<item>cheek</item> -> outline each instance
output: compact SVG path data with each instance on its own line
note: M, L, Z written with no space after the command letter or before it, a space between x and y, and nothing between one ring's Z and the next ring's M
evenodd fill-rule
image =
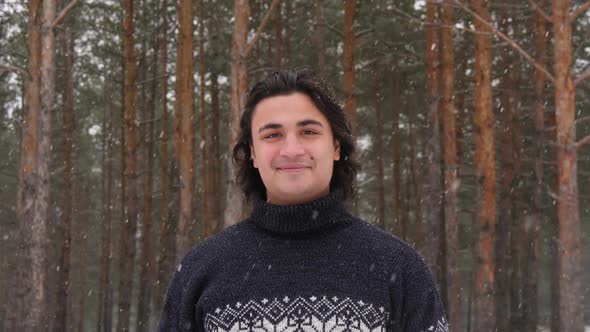
M272 163L272 151L269 149L258 149L257 152L255 160L255 167L260 168L270 168Z

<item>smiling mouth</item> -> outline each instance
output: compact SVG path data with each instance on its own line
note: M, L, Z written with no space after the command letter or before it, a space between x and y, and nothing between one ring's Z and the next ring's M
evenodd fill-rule
M298 173L303 171L309 167L302 166L300 167L294 167L278 168L279 171L282 171L290 173Z

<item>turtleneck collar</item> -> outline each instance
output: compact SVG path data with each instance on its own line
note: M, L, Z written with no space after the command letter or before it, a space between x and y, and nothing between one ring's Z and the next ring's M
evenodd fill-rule
M256 193L252 194L251 199L253 209L250 218L254 224L262 228L273 232L284 233L295 233L315 230L321 227L338 222L346 211L343 204L343 194L341 190L334 190L328 194L310 202L293 205L277 205L266 202L260 195Z

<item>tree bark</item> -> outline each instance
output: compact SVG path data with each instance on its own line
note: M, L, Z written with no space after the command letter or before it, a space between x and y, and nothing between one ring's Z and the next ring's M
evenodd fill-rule
M350 125L353 138L356 140L357 129L356 110L357 106L356 85L355 60L355 33L354 28L356 12L356 0L344 0L344 26L343 30L344 34L343 59L344 85L344 107L347 118Z
M229 145L229 156L232 155L232 151L238 138L240 116L245 106L245 102L247 97L247 72L246 63L249 52L256 43L267 23L273 10L280 4L280 0L272 0L268 10L257 29L255 35L248 44L247 37L249 29L249 24L250 8L247 0L234 0L234 28L232 36L231 64L230 87L230 103L229 130L230 136L228 141ZM226 228L240 221L244 208L244 198L236 182L234 165L231 157L227 158L227 169L228 183L226 191L226 201L224 213L224 225Z
M583 331L583 303L582 272L579 206L578 199L576 135L575 126L575 91L573 83L571 70L572 60L572 26L569 10L570 0L553 0L553 35L554 39L553 52L556 121L557 137L558 173L558 192L559 246L559 322L561 331Z
M534 158L533 166L535 182L534 180L532 215L527 221L528 225L525 229L525 259L528 263L528 270L525 275L523 299L524 327L526 331L533 331L538 324L538 291L539 259L539 237L540 229L543 219L543 197L545 182L543 171L544 145L544 116L545 110L544 105L546 100L544 96L545 80L543 73L536 69L534 76L534 83L535 103L533 116L535 129ZM546 61L546 34L547 30L545 18L537 11L535 17L535 33L534 37L535 55L535 61L545 68ZM546 6L547 0L541 0L538 4L543 10Z
M104 118L103 135L103 186L101 222L101 244L100 267L100 273L98 297L98 307L97 330L99 332L111 331L111 319L110 314L112 305L110 296L111 292L111 269L110 265L111 255L111 237L112 209L113 163L112 159L113 149L112 135L114 135L113 126L113 117L114 107L111 100L108 108L105 108Z
M42 5L43 11L41 38L41 109L38 120L39 140L38 139L37 162L38 189L35 204L35 212L33 220L35 237L47 237L40 241L43 251L38 259L43 260L42 267L45 271L43 281L35 286L44 288L45 294L41 321L43 326L48 328L50 323L50 305L47 278L49 265L48 260L49 255L46 251L49 249L48 232L49 227L50 179L49 167L51 162L51 136L52 114L55 110L55 39L55 31L51 28L56 15L56 0L45 0Z
M157 271L155 304L154 308L157 312L161 312L167 281L171 272L171 259L176 256L168 244L171 242L172 232L172 221L169 214L170 199L169 195L170 189L169 178L172 173L169 167L170 162L169 155L169 119L167 103L168 83L168 74L167 70L168 56L168 19L167 15L168 7L168 0L162 0L161 8L161 19L159 31L159 48L161 63L159 68L160 74L164 78L161 82L159 93L159 99L161 111L160 132L160 185L161 195L159 217L159 233Z
M429 0L426 5L427 9L426 46L427 77L429 108L429 120L432 132L428 150L429 180L428 218L425 230L425 235L429 240L425 242L424 251L424 256L431 269L435 279L439 279L442 272L438 258L440 240L438 231L442 206L442 196L440 162L441 157L440 144L440 135L439 104L440 97L439 88L439 73L440 69L439 54L439 43L437 21L437 4Z
M212 72L211 77L211 142L210 146L211 150L211 156L209 165L211 177L211 196L213 200L211 206L212 222L214 226L214 233L219 233L223 228L223 218L221 208L222 197L221 172L221 160L219 157L220 150L219 141L219 90L217 80L218 77L216 72Z
M269 43L270 48L275 50L274 59L274 69L279 70L283 67L284 49L283 26L283 22L281 10L283 4L282 2L278 9L274 14L275 24L274 29L275 27L275 39L274 43Z
M75 330L78 332L84 332L85 314L85 309L86 298L89 293L86 286L87 282L87 266L88 256L87 251L88 241L87 234L89 230L88 224L80 221L78 232L80 234L78 255L79 265L78 277L80 292L77 307L76 319L77 325ZM87 220L88 216L84 216L83 214L88 214L90 210L90 183L84 182L80 179L75 179L74 191L80 199L79 200L78 211L76 220ZM77 150L75 150L75 157L77 160Z
M38 163L37 156L39 133L39 127L38 120L41 109L41 97L40 92L41 78L40 74L41 56L41 1L31 0L28 4L28 72L29 78L26 88L26 97L22 127L21 151L16 209L18 224L18 232L16 270L12 277L8 300L6 314L3 324L5 331L24 331L42 328L42 315L45 296L43 285L45 281L44 253L43 246L46 235L46 228L45 224L38 225L34 223L35 210L39 180L37 172Z
M124 32L123 44L124 50L124 85L123 98L124 134L124 174L126 190L126 208L127 212L120 230L121 237L120 246L119 304L117 331L129 331L130 325L131 293L132 295L135 248L135 237L137 217L137 194L136 135L136 107L135 103L136 89L136 58L134 46L134 0L125 0L123 4L124 10L123 28Z
M222 198L221 171L219 128L220 117L219 114L219 101L218 76L216 72L213 72L211 76L211 85L210 89L211 99L211 136L212 140L210 146L210 164L211 184L212 208L211 211L212 219L211 221L214 226L214 232L217 233L221 231L223 227L223 217L221 207Z
M146 103L146 107L142 110L145 115L144 122L147 127L143 160L146 164L143 201L143 222L141 242L141 259L139 292L137 330L143 330L149 328L150 313L155 261L152 248L153 234L152 227L153 193L154 153L154 130L157 86L158 80L151 80L150 90ZM157 39L154 40L152 66L145 66L147 73L152 68L152 76L156 76L158 72L158 50Z
M399 120L401 100L401 91L399 74L394 72L391 82L391 91L392 101L391 105L392 117L392 131L391 135L392 157L392 201L391 205L392 215L392 221L393 233L401 239L405 239L406 231L403 227L400 204L401 205L401 142L401 137L399 125Z
M501 179L501 207L496 228L495 252L496 256L495 267L496 278L495 293L495 304L497 328L501 331L508 331L511 325L511 320L517 313L511 311L511 280L514 273L512 260L517 253L512 250L512 244L517 235L511 233L513 220L513 202L514 196L512 192L514 181L514 158L515 154L513 143L513 119L512 101L510 97L510 89L515 88L512 83L510 73L512 69L511 64L510 49L506 45L501 48L501 59L499 65L499 70L501 74L499 88L500 92L499 109L502 133L499 137L499 152ZM500 26L503 31L507 31L508 26L506 13L500 13Z
M189 0L180 0L177 11L179 25L178 30L178 39L176 74L176 84L175 89L176 93L175 110L176 120L175 137L180 177L180 216L177 235L177 253L179 260L187 253L196 240L195 231L195 160L194 156L195 144L194 119L195 115L194 104L194 76L193 33L194 29L193 22L194 13L193 2Z
M211 233L209 206L211 205L211 198L209 181L210 177L208 165L210 158L208 154L208 147L210 143L207 140L206 115L205 92L205 62L204 39L204 29L203 0L198 0L198 16L199 25L198 29L199 39L198 45L199 51L199 69L200 91L199 98L200 120L200 139L201 173L201 207L202 235L203 239L207 239Z
M375 146L375 152L376 158L375 162L377 170L377 179L376 177L377 185L377 223L381 229L386 230L385 207L385 197L384 174L383 145L383 123L382 125L383 119L380 103L383 99L380 93L380 78L378 74L377 65L373 65L373 72L374 76L373 81L373 91L374 109L376 117Z
M465 100L468 92L466 91L468 86L467 75L468 64L470 59L466 49L468 42L467 37L465 35L462 43L458 48L466 52L463 56L457 69L457 74L455 80L457 84L458 88L455 89L455 94L456 124L457 157L456 161L458 165L461 165L466 149L464 141L465 139L465 121L467 117L467 113L465 110ZM457 178L461 176L459 166L457 172ZM470 32L465 31L464 35L470 34Z
M416 247L420 249L424 247L424 238L422 211L422 193L418 179L421 171L421 166L416 154L416 150L419 148L417 138L418 124L416 122L416 112L411 111L408 116L409 124L409 144L410 166L411 180L412 190L414 194L414 204L413 208L415 219L414 234L413 238L416 244ZM418 108L417 98L412 98L412 107Z
M524 166L523 158L524 154L523 139L521 120L522 107L521 96L518 92L518 87L524 86L524 82L522 82L520 73L521 71L518 65L513 65L509 70L509 74L508 97L512 106L511 109L512 113L510 126L513 150L513 181L511 194L512 198L513 215L511 220L510 239L510 260L511 266L509 269L511 274L510 307L511 316L510 319L510 330L523 330L523 308L525 301L523 297L523 282L524 274L529 273L527 263L524 259L525 243L526 239L525 234L525 225L528 212L527 204L524 201L525 192L523 186L525 178L523 174ZM522 31L517 22L513 21L511 22L514 39L523 40Z
M489 26L476 19L474 19L475 28L478 33L475 34L475 64L474 68L475 84L475 113L474 120L476 136L476 164L478 181L480 185L479 220L478 267L476 293L476 330L485 331L492 331L496 326L494 311L495 305L493 290L495 281L494 252L496 214L495 187L496 180L495 163L494 117L492 107L491 76L491 60L492 32ZM488 22L490 21L489 6L489 0L473 0L474 12Z
M454 98L455 68L453 34L452 28L454 25L452 0L445 0L441 5L442 26L441 30L442 62L441 76L443 124L444 164L445 174L444 179L445 189L445 221L447 280L449 323L457 330L462 330L461 289L461 281L458 261L459 257L459 228L457 214L457 191L459 184L457 176L457 147L456 126Z
M76 198L72 189L72 180L75 175L74 173L77 168L76 162L73 158L73 151L76 143L74 134L76 127L74 109L74 89L73 76L74 50L73 46L74 42L70 27L64 27L61 31L60 35L61 46L64 57L63 92L63 123L64 139L63 143L64 159L63 190L62 223L61 227L62 235L62 244L60 254L58 292L56 302L56 315L54 325L54 331L68 331L68 320L71 320L71 312L68 314L68 301L70 297L70 288L71 282L70 278L71 234L71 228L74 196Z
M316 42L318 61L318 68L319 74L323 77L327 75L326 68L325 45L324 20L322 4L322 0L315 0L315 30Z
M282 24L284 28L284 35L282 47L283 49L283 54L288 55L282 59L282 66L290 66L290 61L288 56L292 54L291 50L291 39L290 39L293 34L292 29L292 24L289 19L296 16L292 9L293 1L284 1L284 11L285 13L282 18ZM278 6L277 11L281 12L280 11L280 6Z
M230 101L230 108L231 110L229 118L230 129L229 146L229 155L232 156L232 150L237 140L239 129L239 123L241 112L244 109L247 91L247 82L246 59L241 55L247 44L247 35L249 28L249 24L250 8L247 0L234 0L234 29L232 39L231 64ZM227 159L228 183L226 191L226 201L224 215L224 226L226 228L240 221L244 203L244 199L240 189L235 180L235 171L231 157Z

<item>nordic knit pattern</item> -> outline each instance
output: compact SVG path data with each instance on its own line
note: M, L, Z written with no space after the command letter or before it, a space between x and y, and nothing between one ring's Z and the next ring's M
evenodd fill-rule
M439 296L431 275L422 258L409 246L395 237L351 215L344 209L341 192L335 191L319 199L302 205L280 206L269 204L257 196L252 196L253 210L251 216L192 249L180 263L169 287L159 331L202 331L213 332L236 331L283 332L292 331L334 332L345 331L379 331L444 332L449 330Z

